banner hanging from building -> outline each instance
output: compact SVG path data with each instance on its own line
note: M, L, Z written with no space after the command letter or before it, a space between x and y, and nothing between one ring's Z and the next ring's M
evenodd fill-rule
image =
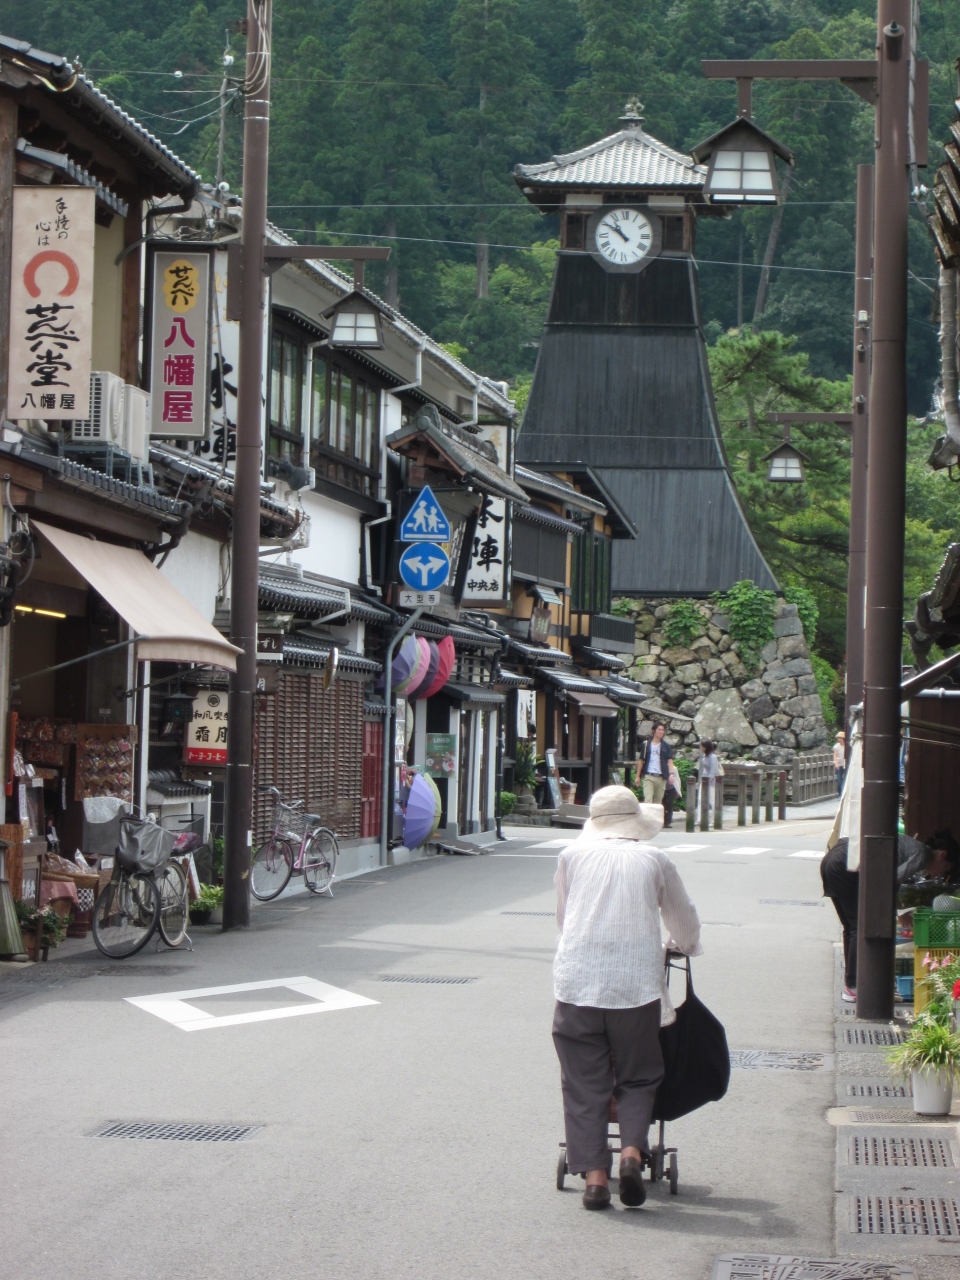
M95 191L80 186L14 187L7 416L13 420L29 418L55 420L85 418L89 414L94 261Z
M151 355L151 436L179 439L202 439L206 438L209 409L209 369L210 255L206 252L164 251L156 251L152 259Z
M510 596L509 569L509 524L508 505L505 499L485 494L481 509L478 516L470 562L465 584L463 604L478 603L487 604L508 601ZM497 456L497 464L508 473L512 472L510 455L510 428L504 424L479 427L480 438L493 443Z

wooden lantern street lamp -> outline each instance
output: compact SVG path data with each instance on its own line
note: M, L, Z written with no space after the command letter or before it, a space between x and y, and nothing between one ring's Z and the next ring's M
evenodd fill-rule
M708 163L708 169L704 189L705 196L711 203L752 204L776 204L781 192L776 165L777 158L794 167L794 154L746 117L741 117L692 149L691 154L698 163Z
M371 349L384 349L380 309L362 292L355 290L323 313L323 318L333 320L329 341L331 347L347 347Z
M781 444L762 457L761 461L769 463L767 478L771 483L802 483L805 479L803 463L809 461L808 456L791 444L788 427Z

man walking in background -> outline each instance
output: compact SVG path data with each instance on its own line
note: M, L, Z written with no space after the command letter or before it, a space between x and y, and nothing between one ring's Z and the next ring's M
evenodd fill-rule
M669 782L669 763L672 759L672 748L664 739L665 725L661 722L656 722L651 737L643 741L639 754L637 771L642 787L644 802L662 804L665 790Z

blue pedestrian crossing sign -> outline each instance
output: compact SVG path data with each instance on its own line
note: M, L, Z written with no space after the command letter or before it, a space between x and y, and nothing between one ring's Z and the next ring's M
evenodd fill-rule
M445 584L448 578L450 569L450 559L441 546L431 543L417 543L407 548L400 557L399 570L402 581L409 588L423 592L437 590Z
M449 521L429 486L424 486L419 492L401 525L399 537L400 542L420 542L443 543L451 541L451 529Z

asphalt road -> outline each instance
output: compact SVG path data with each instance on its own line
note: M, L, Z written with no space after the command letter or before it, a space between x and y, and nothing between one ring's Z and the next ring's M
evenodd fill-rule
M540 830L482 856L438 858L338 884L334 900L301 896L259 908L245 934L199 931L194 954L146 951L128 962L107 962L93 950L63 956L22 976L0 975L4 1216L0 1280L149 1280L335 1277L339 1280L707 1280L716 1254L733 1251L833 1256L834 1132L824 1115L833 1102L833 1072L735 1071L727 1098L668 1127L669 1141L679 1147L680 1195L658 1184L642 1209L586 1214L573 1179L561 1195L553 1185L562 1124L557 1063L550 1040L555 833ZM663 833L703 918L705 955L695 963L696 990L726 1025L731 1048L832 1051L835 915L821 899L816 858L830 824L806 821L717 833ZM231 1018L189 1031L126 998L296 977L309 977L377 1003L269 1020L237 1021L238 1015L316 1004L308 994L279 987L200 997L160 1009L172 1018ZM199 1122L262 1126L241 1142L137 1141L90 1136L109 1121ZM399 977L468 978L462 983L383 981Z

